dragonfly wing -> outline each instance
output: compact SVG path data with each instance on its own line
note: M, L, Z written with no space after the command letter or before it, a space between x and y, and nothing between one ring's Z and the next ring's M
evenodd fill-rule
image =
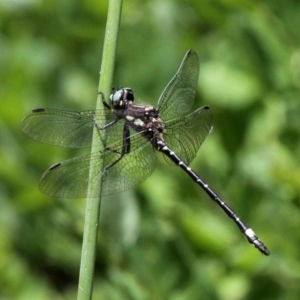
M195 157L197 152L207 136L211 131L213 127L213 117L211 112L207 105L198 109L192 113L184 117L169 121L165 123L164 137L166 142L169 146L186 164L190 164L190 163Z
M193 104L196 93L196 89L198 84L199 70L200 66L199 59L197 53L190 49L185 56L177 72L168 84L162 93L159 99L158 104L158 109L163 120L167 121L180 116L184 115L189 112Z
M93 177L89 178L90 168L90 164L93 163L96 169L100 162L101 157L101 153L97 152L89 155L76 157L59 163L54 165L44 172L41 178L39 186L41 191L45 194L52 197L63 198L69 198L86 197L87 193L89 180L93 181Z
M22 127L23 131L33 138L42 142L59 146L75 148L87 147L91 146L95 121L100 127L112 120L116 119L115 115L107 110L94 110L78 112L52 109L35 109L25 115L22 121ZM101 142L100 138L98 143Z
M104 196L124 191L142 182L151 175L154 170L156 163L156 154L151 144L139 134L136 133L130 137L130 147L134 150L123 156L122 159L110 168L106 170L104 169L119 158L122 151L123 142L118 142L101 151L84 156L78 157L64 161L49 168L42 176L40 182L40 190L44 193L50 196L60 198L71 198L86 197L89 183L94 184L100 184L100 182L93 182L102 180L102 195ZM94 175L90 174L90 163L99 171ZM97 193L89 196L94 197L100 196ZM105 167L102 170L100 162Z
M153 173L156 165L156 153L151 143L139 134L135 132L134 134L130 136L130 148L133 150L124 155L118 163L106 171L106 174L104 174L105 180L102 185L102 195L104 196L120 192L131 188L141 183ZM103 157L104 161L104 165L108 165L114 161L118 156L110 151L106 151Z

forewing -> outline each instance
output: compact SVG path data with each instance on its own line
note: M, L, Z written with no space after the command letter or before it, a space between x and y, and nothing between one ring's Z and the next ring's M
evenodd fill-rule
M132 151L124 155L122 159L113 166L104 172L100 165L102 159L103 161L103 167L108 166L118 159L122 150L123 142L120 141L109 146L109 150L107 149L85 156L78 157L64 161L49 168L42 176L40 182L40 190L44 193L50 196L60 198L71 198L86 197L88 188L89 181L93 184L100 184L100 182L93 182L96 181L102 180L102 195L104 196L124 191L144 181L154 170L156 163L156 154L151 144L139 134L136 133L130 137L130 144ZM90 175L90 166L91 162L97 170L98 167L99 172L93 176ZM98 194L88 196L95 197L99 196Z
M164 137L166 142L169 146L185 163L189 165L191 161L195 158L197 152L207 136L213 128L213 117L211 112L208 106L205 106L198 109L192 113L184 117L169 121L165 123Z
M168 84L162 93L159 99L158 104L158 108L160 115L164 121L173 119L184 115L189 112L194 102L198 81L200 65L198 55L193 50L189 50L185 56L176 74Z
M95 121L100 127L117 118L115 115L107 110L94 110L78 112L52 109L35 109L24 116L22 120L22 127L23 131L33 138L42 142L59 146L75 148L90 147L92 142L93 130L95 126ZM102 141L99 139L98 144Z

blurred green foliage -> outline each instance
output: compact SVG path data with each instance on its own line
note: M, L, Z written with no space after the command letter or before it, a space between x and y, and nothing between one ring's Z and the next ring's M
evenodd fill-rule
M200 80L195 107L208 104L214 113L215 123L214 130L206 140L192 166L256 232L271 250L271 257L265 257L252 247L219 208L179 169L166 164L160 155L157 168L153 175L136 189L103 200L94 283L94 299L170 299L174 300L213 299L280 299L291 300L300 298L300 198L300 145L299 141L300 125L300 34L299 1L250 1L128 0L124 1L114 85L130 86L135 91L137 100L154 105L164 87L174 74L184 54L191 48L197 52L201 60ZM104 1L86 0L26 0L0 0L0 256L0 299L72 299L76 297L85 206L84 200L49 199L38 191L38 178L47 167L56 162L78 155L83 152L44 145L31 139L21 131L20 120L27 111L40 107L64 108L71 110L94 109L96 100L99 71L108 2Z

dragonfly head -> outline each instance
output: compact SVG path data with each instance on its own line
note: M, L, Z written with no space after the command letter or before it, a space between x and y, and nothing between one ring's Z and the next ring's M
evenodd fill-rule
M121 108L126 107L126 106L134 101L134 94L131 88L126 87L124 88L119 88L113 89L112 93L110 96L110 100L113 107L117 109L117 108Z

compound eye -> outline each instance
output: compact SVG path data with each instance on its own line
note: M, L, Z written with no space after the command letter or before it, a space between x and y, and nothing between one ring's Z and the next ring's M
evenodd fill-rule
M113 107L115 108L124 107L126 102L131 101L131 103L134 99L134 95L132 89L128 88L122 88L114 90L110 97L111 102Z
M124 92L123 89L119 89L117 90L112 93L110 97L112 105L114 106L112 107L120 106L121 100L122 102Z

